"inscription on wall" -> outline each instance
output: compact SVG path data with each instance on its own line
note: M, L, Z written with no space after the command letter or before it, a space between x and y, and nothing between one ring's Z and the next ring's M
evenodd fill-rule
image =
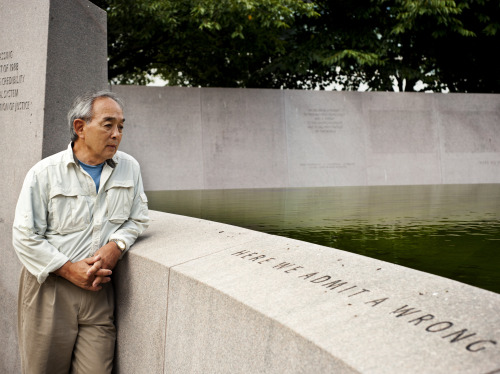
M500 160L482 160L484 161L479 161L479 165L488 166L495 166L500 167Z
M319 134L336 134L344 128L344 117L345 113L340 109L311 108L302 113L305 119L304 123L311 132Z
M0 51L0 112L16 112L29 110L32 105L31 101L22 100L22 89L26 80L26 76L22 71L22 65L16 58L16 53L12 50L7 51Z
M351 162L334 162L330 163L301 163L300 166L305 167L311 169L347 169L347 168L355 166L355 163Z
M423 336L435 337L444 343L449 343L464 347L464 352L475 353L482 352L489 349L498 348L496 340L488 336L482 336L457 322L443 317L414 305L410 305L390 295L360 284L350 279L344 279L331 272L327 272L316 269L309 269L305 266L283 259L277 258L263 251L259 252L247 250L241 250L230 254L257 266L267 266L276 271L280 272L294 282L306 282L328 297L338 297L345 300L354 313L378 313L383 318L405 321L406 328L416 328L422 331ZM344 267L341 257L337 261L340 267ZM381 267L374 271L384 271ZM418 295L424 296L423 292Z
M334 141L335 138L346 136L345 131L345 110L341 108L308 108L301 112L301 117L300 121L307 129L309 133L317 136L321 139L324 139L328 142ZM332 160L333 161L315 162L303 162L298 165L303 168L312 170L341 169L349 169L356 166L356 162L339 162Z

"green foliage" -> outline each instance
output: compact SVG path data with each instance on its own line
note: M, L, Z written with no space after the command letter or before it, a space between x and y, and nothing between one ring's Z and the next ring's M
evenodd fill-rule
M218 86L242 86L251 85L252 76L258 76L258 71L265 68L269 57L286 51L285 42L281 37L282 31L291 27L296 16L312 17L316 15L313 4L297 0L222 0L218 1L206 0L123 0L102 0L96 4L108 11L109 69L109 76L112 81L118 83L147 83L147 75L155 74L169 81L171 85Z
M499 44L500 32L500 2L493 0L314 0L173 0L94 0L95 4L108 11L109 77L113 83L146 84L153 74L167 80L171 85L236 87L293 88L324 88L337 83L347 90L355 90L366 84L369 90L393 90L395 85L401 90L414 90L416 81L423 81L429 90L440 91L445 89L455 92L500 92L500 74L493 61L492 53Z

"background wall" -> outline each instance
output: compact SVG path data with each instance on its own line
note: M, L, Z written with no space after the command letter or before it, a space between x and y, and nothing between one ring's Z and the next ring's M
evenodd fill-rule
M111 86L127 102L127 126L121 149L134 155L142 165L146 190L338 186L367 185L482 183L500 183L500 95L340 92L249 89Z

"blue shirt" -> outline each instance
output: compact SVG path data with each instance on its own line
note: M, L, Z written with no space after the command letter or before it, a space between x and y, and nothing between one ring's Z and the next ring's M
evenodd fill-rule
M100 191L99 190L101 174L105 163L104 161L102 164L96 165L88 165L80 161L79 162L80 164L85 171L91 176L95 183L96 187L96 192Z

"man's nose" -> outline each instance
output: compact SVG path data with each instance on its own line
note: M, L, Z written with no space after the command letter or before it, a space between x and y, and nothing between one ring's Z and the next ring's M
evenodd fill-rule
M112 133L112 137L113 139L118 137L120 134L118 127L119 126L114 126L113 129Z

